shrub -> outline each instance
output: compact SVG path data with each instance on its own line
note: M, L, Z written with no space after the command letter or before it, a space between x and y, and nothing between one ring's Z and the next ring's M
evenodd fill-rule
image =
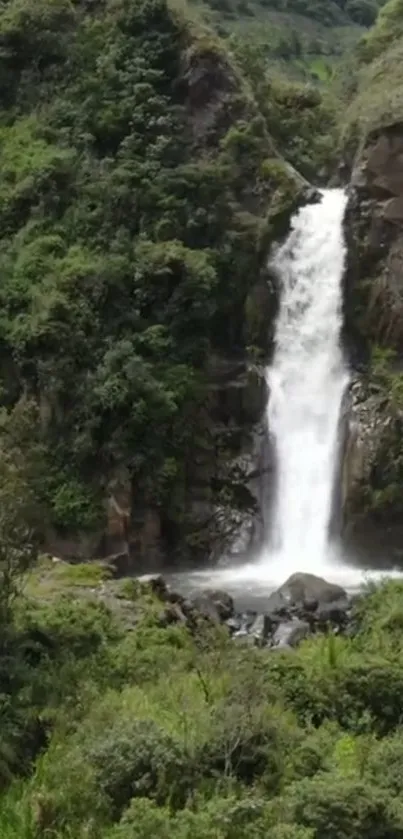
M113 729L107 732L88 748L85 749L86 757L94 768L95 781L101 792L111 802L114 819L118 817L133 797L148 797L160 804L167 802L175 808L184 806L187 796L192 789L195 781L196 773L193 763L185 753L181 744L151 720L129 721L125 720L117 723Z
M370 839L401 839L403 835L403 821L394 809L393 800L375 787L352 779L344 779L331 774L317 776L292 785L284 796L283 808L289 819L314 830L315 839Z
M377 787L397 796L401 795L401 780L403 773L403 734L401 728L393 735L375 743L369 752L365 766L365 775L369 782L371 782Z
M265 803L262 799L252 797L229 795L223 798L218 794L211 800L198 799L195 807L173 815L165 808L157 807L154 802L144 799L138 799L132 802L118 826L106 835L105 839L166 839L170 837L177 839L249 839L290 839L314 839L313 830L294 824L274 823Z
M257 703L250 713L244 704L232 704L230 698L226 697L211 708L211 722L208 737L197 753L197 762L205 776L234 778L246 785L250 785L259 779L267 790L274 792L279 788L284 766L284 755L282 751L282 719Z

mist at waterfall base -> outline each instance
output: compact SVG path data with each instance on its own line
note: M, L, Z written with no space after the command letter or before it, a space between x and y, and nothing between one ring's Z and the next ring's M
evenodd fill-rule
M343 557L341 545L329 540L329 526L340 453L339 424L343 397L350 380L340 341L342 322L342 283L345 255L343 235L343 218L347 199L343 190L323 190L320 203L306 205L295 215L287 241L273 254L271 264L280 282L280 303L275 332L275 344L272 362L266 372L269 394L267 410L267 429L275 452L276 480L274 505L270 512L270 527L263 550L255 561L237 566L222 567L188 575L188 584L224 587L236 596L271 591L295 572L308 572L338 583L351 590L356 588L367 578L384 576L386 571L364 571Z

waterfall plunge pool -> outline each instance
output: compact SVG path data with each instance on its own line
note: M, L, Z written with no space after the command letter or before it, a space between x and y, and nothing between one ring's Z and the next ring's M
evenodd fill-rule
M233 597L237 610L244 611L250 609L257 612L264 612L268 595L281 586L290 575L276 556L261 555L258 560L239 564L217 566L210 568L164 573L163 575L172 589L187 597L203 589L221 589ZM316 574L333 583L340 585L350 594L357 592L362 586L369 582L379 582L385 578L403 579L403 570L385 568L381 570L361 567L340 558L335 550L331 551ZM296 563L294 571L314 573L309 567Z
M356 591L368 580L379 580L385 576L402 577L403 571L365 569L347 556L337 544L328 538L340 456L339 423L343 399L349 380L349 371L341 344L342 312L342 282L346 251L343 234L343 222L347 199L343 189L322 190L320 203L303 206L293 218L288 238L272 255L270 263L279 279L280 299L275 331L273 358L266 372L270 393L266 412L267 432L272 441L276 459L276 482L274 505L265 512L268 521L267 538L259 557L255 561L167 575L170 585L181 593L188 594L203 588L223 589L233 596L239 609L264 610L265 598L295 572L310 573L340 585L350 592Z

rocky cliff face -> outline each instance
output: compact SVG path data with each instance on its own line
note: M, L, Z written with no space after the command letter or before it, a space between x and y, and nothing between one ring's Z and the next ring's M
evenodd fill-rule
M345 294L345 337L352 365L355 370L350 396L349 426L346 441L343 469L343 492L344 527L347 538L367 551L373 548L379 556L380 545L387 557L402 560L401 538L402 534L400 489L402 449L402 417L400 407L400 373L403 363L403 123L397 122L369 132L353 164L350 185L350 197L346 219L346 234L348 249Z
M402 351L403 345L403 122L380 128L368 135L364 148L359 154L353 166L350 187L350 200L347 213L346 228L350 257L347 274L345 318L347 334L354 343L357 354L363 356L373 342Z
M65 538L50 528L47 533L47 548L51 553L68 558L83 559L98 555L113 557L118 572L124 574L134 570L152 571L177 562L188 564L212 562L225 553L241 556L245 549L259 543L263 532L266 484L263 476L272 469L264 423L262 419L267 399L266 385L262 368L247 365L245 361L216 356L210 358L205 400L193 418L194 440L191 457L186 464L186 497L179 520L170 519L160 507L143 505L126 469L117 474L110 482L106 502L106 528L88 535L70 535Z

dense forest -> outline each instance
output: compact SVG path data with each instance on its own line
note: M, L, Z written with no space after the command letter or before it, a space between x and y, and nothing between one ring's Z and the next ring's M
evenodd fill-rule
M305 183L276 150L279 145L288 161L310 178L318 165L327 168L333 148L327 135L334 124L334 113L318 92L290 83L251 85L262 74L260 61L244 48L237 63L216 37L159 0L84 4L61 0L43 0L34 4L16 1L3 6L0 17L1 128L0 163L3 175L0 198L1 323L1 439L7 468L17 469L45 548L78 557L113 551L113 533L108 529L109 501L118 504L129 544L143 541L144 521L153 516L170 553L208 544L212 527L196 521L189 498L203 471L205 503L214 495L225 505L237 506L224 470L216 467L237 444L224 428L213 427L209 407L211 371L216 356L244 361L266 350L258 306L250 296L251 279L264 275L268 245L283 228L289 208L297 204ZM312 143L313 125L321 119L323 130Z
M0 826L3 839L210 839L368 839L401 839L403 833L401 790L403 743L401 724L402 668L402 583L391 583L364 592L356 601L349 635L320 634L294 650L272 652L231 639L226 629L196 615L185 624L175 619L171 604L164 604L148 585L129 580L109 581L107 568L97 565L42 564L25 579L24 593L2 601L1 670L1 699Z
M263 53L266 62L274 73L280 72L297 80L328 82L332 77L335 68L357 42L365 31L375 20L381 3L376 0L350 0L343 2L304 0L191 0L190 8L215 29L232 46L245 39Z
M336 628L330 621L294 649L268 650L249 636L232 638L227 624L168 594L157 580L147 583L121 573L154 567L154 562L208 562L225 539L225 525L254 510L242 458L255 432L265 395L261 366L270 353L277 302L276 280L267 265L269 249L287 232L292 211L316 195L311 184L353 182L347 218L346 339L360 374L357 416L369 421L371 449L346 506L357 516L388 528L401 522L403 305L399 285L403 179L395 176L403 156L402 122L403 0L390 0L379 12L375 0L191 3L185 7L162 0L3 0L0 13L0 837L10 839L403 839L401 777L403 769L402 674L403 584L395 581L366 587L349 602L349 623Z

